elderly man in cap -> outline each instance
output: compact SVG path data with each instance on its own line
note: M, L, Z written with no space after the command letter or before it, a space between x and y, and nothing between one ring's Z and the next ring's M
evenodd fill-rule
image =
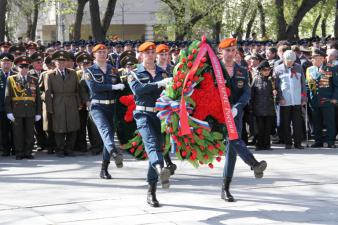
M14 146L12 138L13 138L13 134L10 123L10 120L7 118L5 110L5 94L6 84L8 77L14 74L13 70L12 69L14 58L11 54L7 53L4 53L0 55L0 87L0 141L1 139L0 145L0 149L3 150L2 156L10 156L11 150L13 155L14 154L15 154L14 150Z
M234 38L227 38L220 42L219 46L222 56L222 65L224 68L225 81L230 82L231 95L230 102L232 106L232 112L239 137L241 137L243 114L244 107L249 103L250 95L249 79L247 71L239 65L235 63L234 59L237 49L237 40ZM233 175L236 162L237 154L242 158L245 163L249 165L254 172L256 178L263 178L263 173L267 166L267 162L263 161L258 162L246 146L244 141L240 138L236 140L225 140L228 142L226 151L225 162L223 173L223 183L221 193L221 198L229 202L235 201L229 190Z
M16 153L16 159L20 160L25 158L29 159L33 159L32 151L34 143L34 122L41 120L41 105L40 96L37 79L35 77L28 75L30 60L27 56L23 56L15 59L14 62L18 69L18 74L9 77L6 86L5 101L5 105L8 119L11 120L13 128L15 149Z
M100 175L101 179L110 179L112 178L108 171L111 155L114 159L116 165L119 169L123 167L123 157L122 153L115 145L114 137L115 131L115 125L116 123L114 114L116 106L116 102L120 92L125 88L125 85L121 83L117 69L114 69L112 65L107 63L108 49L104 44L97 44L92 50L95 60L93 65L87 69L83 79L85 79L89 89L91 103L89 107L90 113L98 129L104 145L103 154L103 158Z
M275 67L274 74L276 81L277 96L277 100L280 106L280 110L281 122L282 130L285 143L285 149L291 149L292 147L291 131L290 127L292 121L293 133L294 147L297 149L301 149L305 148L301 145L302 135L302 105L306 105L307 99L305 85L305 77L301 65L295 63L296 59L296 54L291 50L286 50L283 55L283 63Z
M52 122L56 145L56 154L58 157L71 156L75 156L73 151L76 139L77 132L80 127L79 115L80 103L78 79L75 71L71 69L66 68L66 62L70 57L68 52L61 50L56 52L51 56L55 63L56 69L48 72L46 79L45 90L45 97L46 109L48 113L52 114Z
M148 187L147 201L150 206L155 207L159 207L159 203L156 197L156 191L158 179L159 177L163 188L169 188L170 184L169 182L170 172L167 168L164 168L164 163L162 151L163 137L161 131L161 123L158 117L156 116L155 105L157 99L160 95L163 89L171 80L168 76L167 72L155 64L155 59L156 55L155 51L156 45L152 42L145 42L139 46L139 52L141 52L143 61L138 66L135 75L130 75L128 78L128 82L134 95L136 105L136 109L134 112L134 117L144 145L149 158L149 165L147 177Z
M29 72L30 75L35 77L38 80L40 80L41 73L44 72L43 66L44 54L40 52L34 52L30 57L30 58L32 62L32 68ZM35 123L35 131L34 131L37 143L37 149L38 151L42 151L46 146L46 135L43 129L43 120L41 120Z
M317 147L315 148L323 147L323 134L322 136L323 124L327 131L327 139L329 148L335 148L335 138L336 134L335 125L335 106L338 100L338 73L337 68L329 66L325 63L326 53L318 49L314 49L312 53L312 60L313 66L309 67L306 72L306 78L308 86L308 92L310 108L312 113L313 122L315 139L315 143L310 147Z

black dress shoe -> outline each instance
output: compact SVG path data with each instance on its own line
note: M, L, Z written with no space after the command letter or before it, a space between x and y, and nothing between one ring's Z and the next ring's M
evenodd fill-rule
M323 147L323 143L316 143L316 142L310 146L312 147L310 148L318 148Z
M34 159L34 156L32 155L25 155L24 158L29 159Z
M292 149L292 145L287 145L286 144L285 149Z
M295 145L295 148L298 149L304 149L304 146L300 145Z
M328 144L328 148L336 148L336 145L334 144Z
M24 156L16 156L15 159L18 160L23 160L24 158Z

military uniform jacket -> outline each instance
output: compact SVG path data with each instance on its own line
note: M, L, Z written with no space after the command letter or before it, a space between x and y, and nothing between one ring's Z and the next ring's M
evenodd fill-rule
M41 102L37 79L31 76L27 75L25 82L22 76L17 74L9 77L6 84L5 101L6 113L13 113L14 117L33 117L36 115L41 115Z
M337 68L324 65L319 68L312 66L307 69L306 74L306 80L308 85L308 89L307 94L308 92L309 102L311 107L321 107L330 106L331 104L330 100L334 99L338 100L338 75Z
M45 90L45 98L46 108L47 112L52 114L53 127L53 131L59 133L65 133L77 131L80 127L79 114L78 110L79 110L80 105L79 88L77 76L75 71L71 69L65 69L66 76L64 81L59 71L56 69L48 72L46 79Z
M233 75L234 76L230 77L227 72L224 75L225 80L231 84L227 84L231 91L231 94L229 98L231 105L241 111L242 111L245 106L249 103L250 99L250 93L249 78L247 70L244 68L235 63L234 66L233 71ZM222 64L222 65L224 69L224 65ZM226 71L225 69L223 70Z
M83 76L84 73L83 70L80 70L76 71L76 72L79 82L79 91L81 103L84 108L86 106L86 102L90 101L90 98L89 89Z
M8 76L14 75L13 74L12 70L7 74L5 74L3 70L0 67L0 112L4 112L5 110L5 96L6 84Z
M113 68L110 64L107 64L107 69L106 73L103 72L98 65L94 63L92 66L87 69L85 74L84 77L86 81L88 87L90 91L90 99L105 100L116 100L120 93L120 90L112 90L112 85L116 84L121 83L118 73L117 69Z
M168 77L167 72L158 66L156 64L155 71L156 74L154 78L144 67L143 64L138 64L137 69L135 74L128 77L128 82L131 89L134 95L135 103L139 106L154 107L157 99L159 98L162 91L162 89L158 88L157 82L164 79Z

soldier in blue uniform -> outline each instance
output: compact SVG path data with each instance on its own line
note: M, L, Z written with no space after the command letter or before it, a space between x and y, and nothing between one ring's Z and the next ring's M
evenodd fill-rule
M338 96L338 72L335 67L331 67L324 63L326 54L322 51L318 49L314 49L312 56L312 60L313 66L309 67L306 72L306 78L308 85L308 95L310 100L309 102L312 115L314 128L315 142L311 147L323 147L323 137L322 135L323 123L327 130L328 146L330 148L335 148L335 138L336 134L335 127L335 111L334 105L337 104Z
M141 52L143 61L139 64L135 75L130 75L128 78L128 82L134 95L136 105L136 109L134 112L134 119L136 120L137 128L140 133L147 153L149 158L149 167L147 177L147 181L149 184L148 188L147 201L150 206L155 207L159 207L159 203L156 197L156 188L159 175L163 188L169 188L170 184L169 183L170 171L166 168L164 168L164 164L162 151L163 139L161 131L161 124L159 118L156 116L155 105L157 99L160 95L162 91L162 87L165 87L168 82L172 79L167 77L168 76L166 72L155 64L155 44L151 42L146 42L139 46L139 52Z
M7 53L4 53L0 55L0 66L1 64L0 71L0 141L0 150L3 150L2 156L10 156L10 153L15 154L14 149L12 130L11 127L10 120L7 118L5 108L5 92L6 84L8 77L14 74L13 70L12 69L14 58L11 54Z
M86 70L84 77L89 88L91 104L89 108L92 117L98 129L104 145L103 154L103 160L100 175L101 179L110 179L112 178L108 171L111 155L114 158L116 166L119 168L123 167L123 158L122 154L118 148L116 148L114 140L115 126L115 115L114 115L118 94L126 87L120 81L117 71L106 61L108 52L107 47L103 44L99 44L94 47L92 51L95 58L94 64Z
M225 78L231 90L230 100L232 107L232 112L239 136L241 138L241 134L243 115L243 109L248 103L250 99L250 91L248 74L246 70L234 62L234 58L236 54L237 44L237 40L234 38L226 38L219 45L222 55L222 62L225 69ZM245 163L249 165L254 172L256 178L263 178L263 173L267 166L267 162L263 161L258 162L253 155L248 149L242 139L238 139L236 140L227 140L225 163L223 174L223 183L221 193L221 198L230 202L236 201L229 191L231 181L232 179L236 162L237 154L242 158Z

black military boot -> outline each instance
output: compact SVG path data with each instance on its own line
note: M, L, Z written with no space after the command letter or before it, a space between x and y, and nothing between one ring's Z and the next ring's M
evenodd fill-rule
M175 171L177 168L176 164L174 164L171 160L169 153L168 153L164 155L164 159L165 161L167 166L166 167L170 172L171 175L174 175Z
M157 185L156 183L154 184L150 184L148 185L147 202L150 206L155 207L159 207L160 205L156 197L156 189Z
M112 151L111 155L113 158L115 162L116 167L118 168L122 168L123 166L123 156L121 152L119 151L114 152Z
M100 173L100 177L103 179L112 179L112 178L108 171L108 168L110 161L103 160L102 163L101 171Z
M169 188L170 186L169 179L170 175L170 171L166 168L161 168L161 167L158 163L155 168L158 175L160 179L162 186L162 188Z
M263 160L259 162L256 159L255 162L252 167L252 169L254 172L255 178L262 178L264 174L263 172L264 172L267 166L267 162Z
M235 200L233 196L231 194L229 190L230 185L231 181L231 178L228 177L224 179L223 182L221 193L221 199L223 199L229 202L234 202Z

